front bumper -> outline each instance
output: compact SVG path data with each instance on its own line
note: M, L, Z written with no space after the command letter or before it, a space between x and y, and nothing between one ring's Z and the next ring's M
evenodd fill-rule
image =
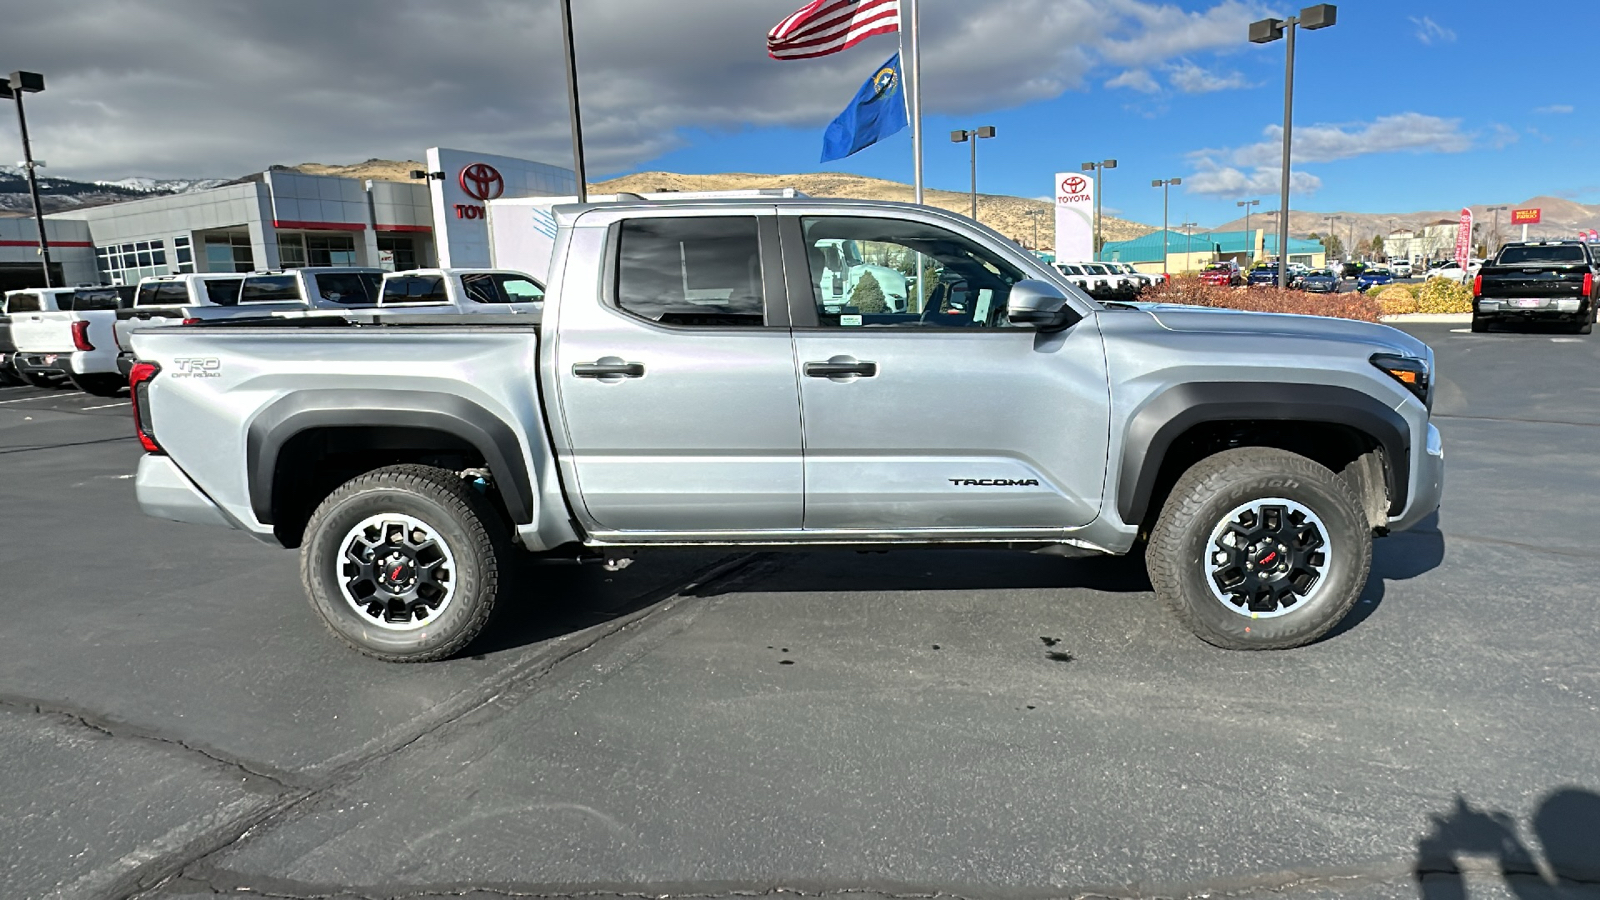
M1390 531L1402 531L1412 528L1437 510L1441 502L1444 485L1444 451L1441 434L1433 423L1427 423L1423 452L1414 455L1408 506L1399 515L1391 520L1389 525Z
M178 468L170 457L153 453L144 455L140 460L135 480L136 499L144 514L157 518L193 524L235 527L240 527L227 515Z

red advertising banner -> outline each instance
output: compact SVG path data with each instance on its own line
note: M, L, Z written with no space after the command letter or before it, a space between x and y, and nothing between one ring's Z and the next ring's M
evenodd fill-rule
M1473 217L1472 212L1469 207L1461 209L1454 259L1462 270L1467 270L1470 257Z
M1538 208L1533 208L1529 209L1516 209L1511 212L1511 224L1541 224L1542 209Z

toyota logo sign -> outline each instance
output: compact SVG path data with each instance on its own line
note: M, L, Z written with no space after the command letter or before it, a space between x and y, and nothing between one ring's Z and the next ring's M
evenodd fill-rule
M1070 194L1077 194L1082 192L1087 186L1087 179L1078 175L1072 175L1062 181L1061 186L1063 193Z
M483 202L499 198L504 193L504 184L502 176L494 167L484 163L474 163L462 168L459 177L460 188L471 198Z

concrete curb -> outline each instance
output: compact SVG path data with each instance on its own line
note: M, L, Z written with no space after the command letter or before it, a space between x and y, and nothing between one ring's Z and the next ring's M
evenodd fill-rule
M1379 321L1387 323L1433 323L1470 324L1472 317L1471 313L1444 314L1416 314L1381 316Z

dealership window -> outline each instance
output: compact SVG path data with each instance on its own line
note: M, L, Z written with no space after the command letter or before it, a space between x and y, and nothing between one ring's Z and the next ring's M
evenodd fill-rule
M205 249L206 269L210 272L236 272L247 273L254 270L253 254L248 234L223 234L221 235L208 235L205 239Z
M306 256L304 235L298 234L286 234L280 233L277 237L280 267L286 269L305 267L306 263Z
M136 283L142 277L170 274L164 241L158 239L105 246L96 248L97 264L102 280L108 283L119 285Z
M177 273L191 273L196 272L190 236L176 236L173 241L176 269Z
M408 237L378 235L377 246L381 257L387 255L386 266L390 271L405 271L417 268L418 264L414 240Z
M305 240L307 264L311 266L356 266L355 245L353 237L346 235L306 235Z

